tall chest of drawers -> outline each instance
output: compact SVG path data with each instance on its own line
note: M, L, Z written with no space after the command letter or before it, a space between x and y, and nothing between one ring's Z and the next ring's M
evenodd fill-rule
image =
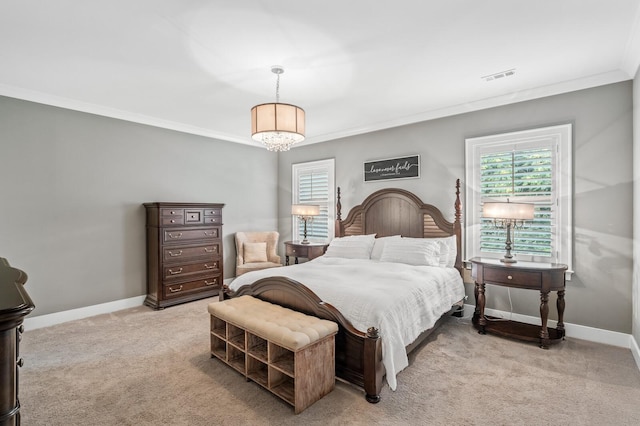
M146 211L147 251L147 293L145 304L157 309L194 300L217 295L221 288L223 279L222 210L224 204L154 202L144 204Z

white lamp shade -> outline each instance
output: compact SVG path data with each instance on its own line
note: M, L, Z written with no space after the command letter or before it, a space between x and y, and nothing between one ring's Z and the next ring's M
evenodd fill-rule
M252 139L262 142L264 138L274 134L285 134L294 143L300 142L304 140L305 130L305 110L294 105L279 103L268 103L254 106L251 111Z
M305 216L315 216L319 215L320 211L320 205L293 204L291 210L292 215Z
M526 220L532 220L534 217L534 211L535 207L534 204L526 203L495 202L494 202L487 202L483 204L483 217L488 218L503 219Z

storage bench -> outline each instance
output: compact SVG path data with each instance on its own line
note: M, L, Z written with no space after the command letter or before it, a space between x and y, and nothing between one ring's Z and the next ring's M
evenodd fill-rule
M209 304L208 311L211 316L211 354L244 375L247 380L251 380L264 387L293 406L296 415L333 390L335 383L335 335L339 329L336 323L300 313L247 295Z

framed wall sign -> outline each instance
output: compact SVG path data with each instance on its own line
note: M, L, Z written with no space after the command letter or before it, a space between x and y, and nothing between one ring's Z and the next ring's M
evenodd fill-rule
M365 182L395 179L416 178L420 177L420 155L413 155L411 156L403 157L391 159L387 159L368 161L364 163L364 180Z

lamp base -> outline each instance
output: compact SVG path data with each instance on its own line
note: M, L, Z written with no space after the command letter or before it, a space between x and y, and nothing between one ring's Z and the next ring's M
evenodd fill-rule
M305 238L305 239L300 242L300 244L310 244L310 241Z
M501 258L500 260L501 262L510 264L517 263L517 260L512 258Z

